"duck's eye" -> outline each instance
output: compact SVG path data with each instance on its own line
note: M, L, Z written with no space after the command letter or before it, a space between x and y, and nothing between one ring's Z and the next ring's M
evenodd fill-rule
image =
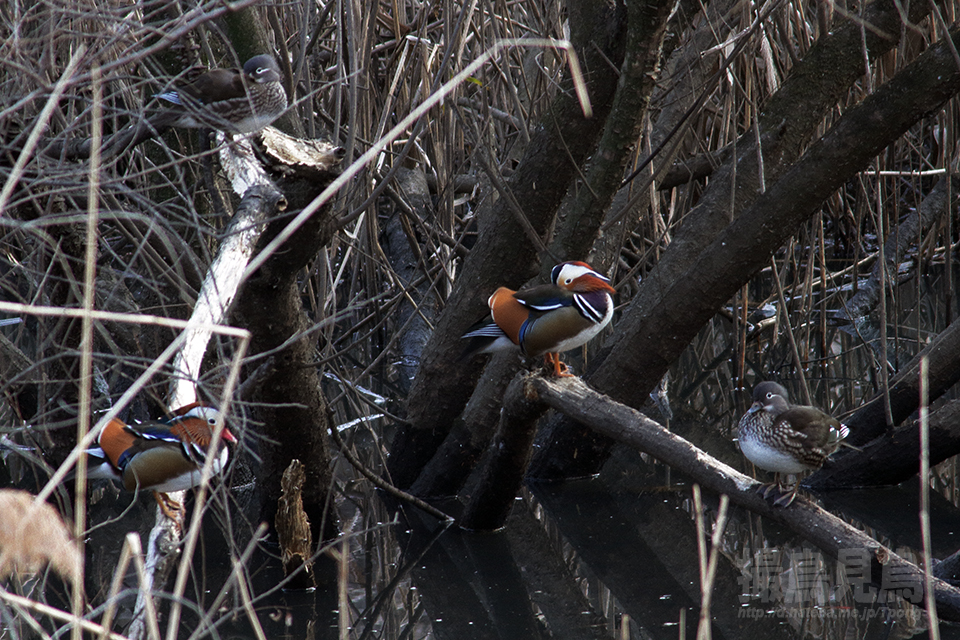
M568 278L565 280L565 284L569 285L570 284L571 284L573 280L572 278Z

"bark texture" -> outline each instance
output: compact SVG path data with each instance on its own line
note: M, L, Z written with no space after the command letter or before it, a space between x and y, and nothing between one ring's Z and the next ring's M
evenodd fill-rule
M919 422L915 422L867 444L859 451L851 451L831 459L825 467L805 481L804 485L816 489L838 489L870 487L899 484L919 473L920 449ZM933 413L929 421L929 457L931 467L960 453L960 401L954 400Z
M285 576L289 577L298 571L291 582L291 588L306 589L315 587L311 557L313 552L312 537L309 520L304 511L301 492L305 477L303 466L296 458L285 471L281 480L282 493L278 505L275 522L281 551L281 559Z
M586 169L583 184L571 190L558 211L557 231L551 245L551 253L560 261L584 259L596 239L603 216L620 187L627 163L633 158L636 141L640 139L650 100L659 74L662 50L669 14L675 3L664 1L633 1L627 3L627 32L626 49L616 92L597 149ZM555 265L543 263L541 271L545 277ZM594 264L602 270L607 266Z
M327 435L331 426L329 411L321 390L319 376L314 366L316 336L304 332L309 326L298 285L297 274L330 239L334 230L328 209L323 209L301 227L293 240L288 242L251 276L236 304L235 312L241 325L252 332L251 355L270 353L271 363L249 399L258 404L258 416L264 423L265 442L260 451L262 462L260 475L264 492L260 518L273 523L281 491L280 480L285 470L295 458L303 463L306 473L302 489L303 509L310 522L314 540L329 540L337 535L335 516L328 512L328 496L332 482L331 455ZM260 239L261 248L271 241L286 224L286 219L273 221ZM284 191L299 192L296 187Z
M596 151L591 158L582 181L568 192L557 213L556 234L548 249L551 259L541 262L541 275L545 276L557 261L584 259L597 236L602 218L619 188L626 165L633 156L635 142L639 137L658 72L667 22L672 2L627 2L627 40L618 82ZM506 356L493 359L487 373L478 385L462 420L457 422L413 486L415 492L425 495L448 495L456 492L490 437L490 426L497 423L497 414L506 383L516 370L517 358Z
M480 482L462 516L460 526L465 529L479 531L492 531L503 528L522 483L529 461L538 419L547 408L541 404L532 402L524 396L524 374L519 374L509 385L504 396L499 430L482 471Z

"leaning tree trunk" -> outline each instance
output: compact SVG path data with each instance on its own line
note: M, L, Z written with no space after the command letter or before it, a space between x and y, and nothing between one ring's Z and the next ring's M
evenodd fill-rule
M640 406L703 325L760 269L768 264L771 256L818 207L820 203L912 124L947 100L955 93L956 69L946 62L948 46L943 43L929 51L837 123L833 130L798 160L802 147L821 123L822 116L862 73L864 37L871 56L878 55L896 44L880 34L899 34L901 23L895 2L879 0L866 9L863 19L877 29L862 31L860 19L837 29L820 40L766 105L760 120L758 137L751 133L737 143L738 154L716 172L701 201L678 232L654 271L644 279L639 291L603 349L602 362L588 377L591 386L630 406ZM609 452L610 441L587 431L567 418L557 418L541 434L542 445L531 466L531 474L542 479L595 474ZM921 19L929 7L911 7L910 21Z

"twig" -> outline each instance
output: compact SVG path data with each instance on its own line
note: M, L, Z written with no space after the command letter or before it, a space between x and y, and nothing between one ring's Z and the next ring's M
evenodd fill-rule
M84 630L94 633L108 633L109 640L128 640L125 636L110 632L101 625L81 618L77 618L68 612L8 592L4 589L0 589L0 599L15 606L36 611L51 618L64 621L77 626Z
M332 428L331 434L341 453L359 472L376 486L390 495L400 500L407 502L444 522L452 523L454 518L413 495L405 492L384 480L358 460L349 449L336 428Z

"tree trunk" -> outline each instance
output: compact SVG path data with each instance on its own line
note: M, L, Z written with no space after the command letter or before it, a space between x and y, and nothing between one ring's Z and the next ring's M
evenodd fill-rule
M928 378L931 401L935 400L960 380L960 318L943 331L892 380L888 391L894 426L899 424L919 408L919 365L921 358L926 357L929 363ZM849 439L851 444L862 445L883 434L888 430L885 409L884 393L882 392L861 407L855 414L845 421L851 432Z
M497 434L482 471L480 480L461 518L460 525L463 529L479 531L494 531L503 527L522 485L524 475L530 460L531 449L539 418L547 408L538 402L531 403L524 395L524 375L520 374L512 380L503 397L503 409Z
M331 456L327 435L332 425L329 409L321 390L319 375L315 366L316 333L304 333L310 324L303 308L297 277L300 271L329 241L334 231L329 208L324 208L303 225L293 239L282 246L246 283L235 307L235 314L242 325L252 332L250 355L269 354L270 362L249 400L257 404L258 415L264 425L263 440L260 450L262 465L258 476L264 480L260 519L273 523L281 492L280 479L292 460L300 460L306 470L302 490L303 508L310 522L314 541L327 541L338 534L336 516L329 510L332 481ZM272 221L260 240L260 248L265 246L285 227L287 218ZM298 194L298 200L306 201L303 184L281 187L285 192ZM333 576L318 568L316 574L321 581ZM324 185L313 183L310 188L318 194Z
M528 228L542 240L551 226L558 204L586 156L595 148L617 83L617 73L610 63L621 64L626 23L621 7L578 1L568 3L571 38L581 64L594 110L593 118L585 119L568 78L534 134L525 154L507 185L512 198L501 197L487 216L482 217L479 238L464 265L431 340L426 346L408 403L408 424L402 427L395 438L389 462L391 476L398 487L409 487L446 437L452 424L464 407L480 373L481 359L458 363L455 356L461 351L460 337L470 325L487 313L485 299L500 285L517 288L537 272L538 249L527 233ZM528 224L524 225L517 220L522 215Z
M847 489L899 484L919 473L920 451L919 422L915 422L867 444L859 451L851 451L830 459L825 467L804 481L804 485L816 489ZM929 458L931 467L960 453L960 401L955 400L929 415Z

